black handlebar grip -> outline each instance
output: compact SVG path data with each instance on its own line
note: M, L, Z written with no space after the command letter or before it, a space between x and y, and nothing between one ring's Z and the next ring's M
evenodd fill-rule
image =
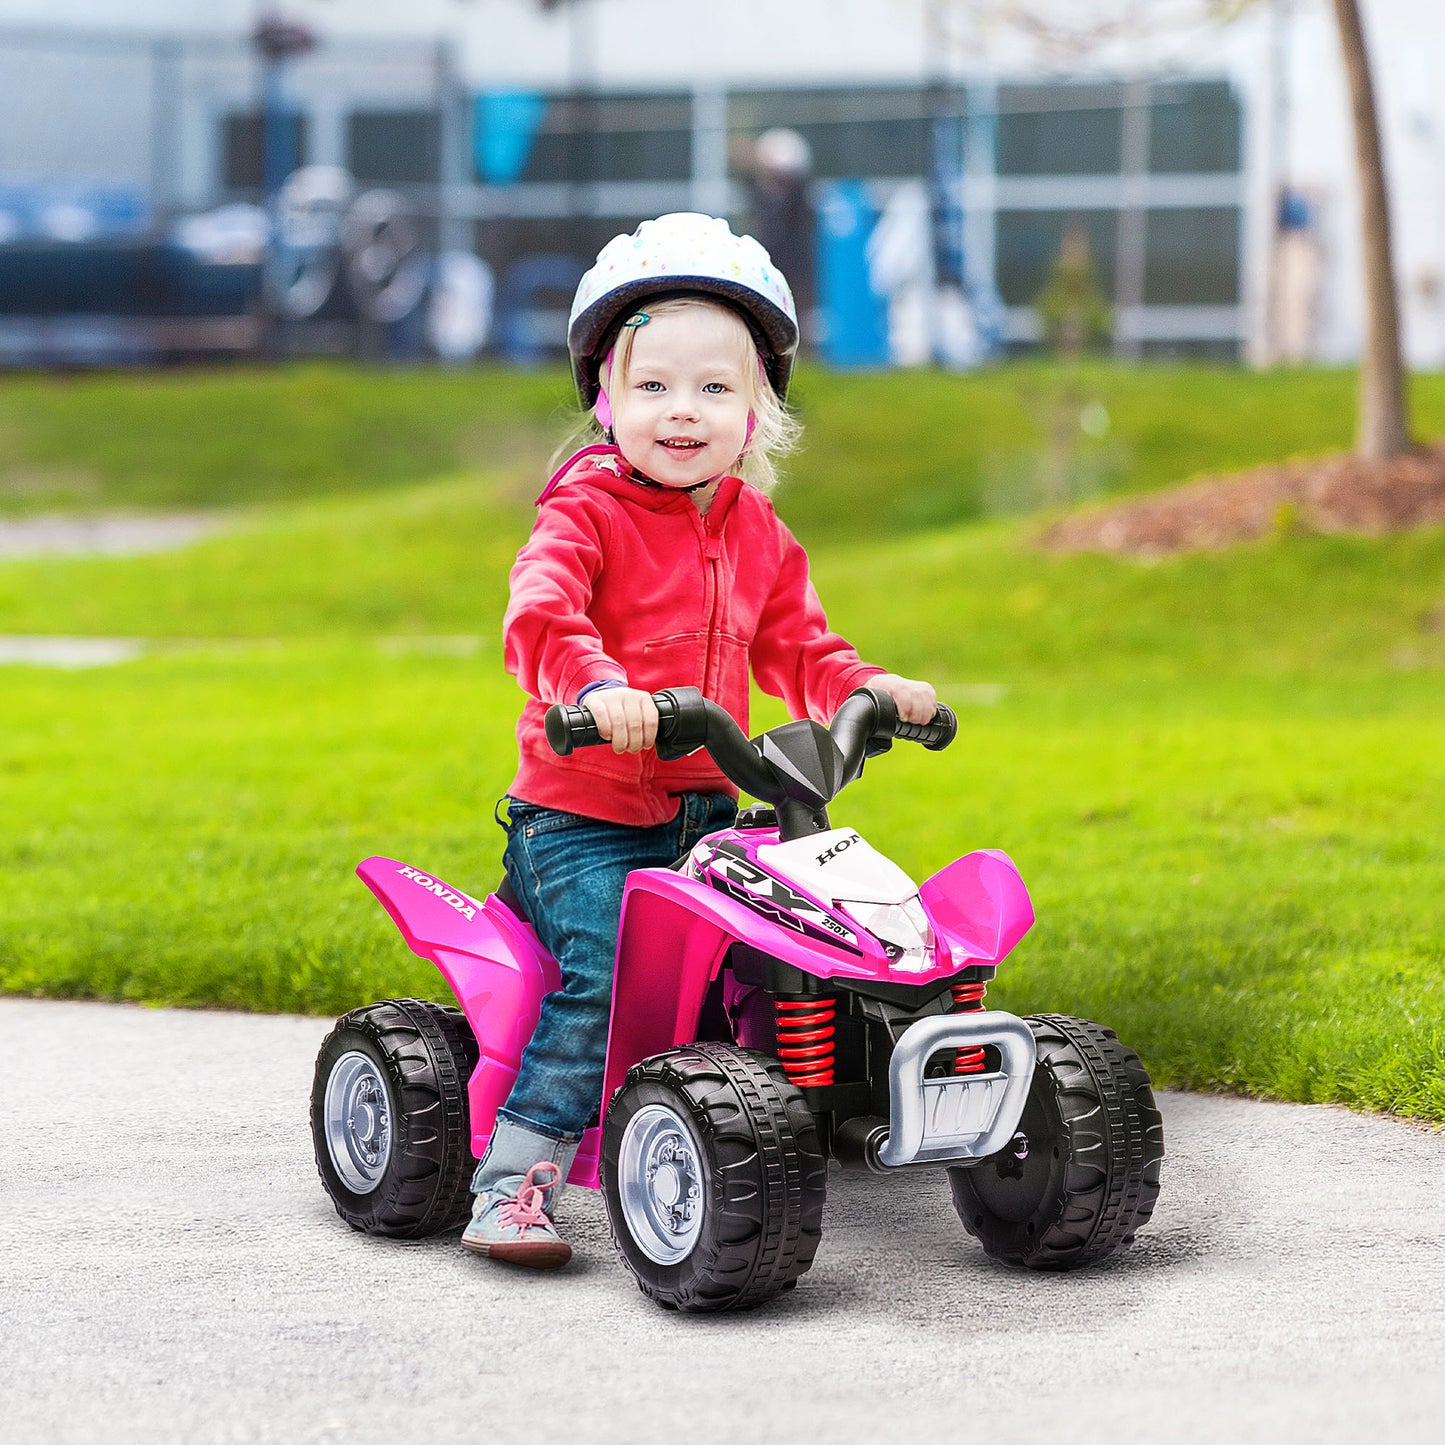
M569 756L575 748L597 745L603 742L592 715L584 706L557 704L547 710L543 721L548 743L559 756Z
M898 721L893 734L896 738L916 742L931 751L939 751L949 746L955 739L957 732L957 717L949 707L940 703L932 719L927 724L914 724Z
M606 741L600 734L591 711L581 705L557 704L548 709L544 718L544 727L549 744L559 756L568 756L577 748L599 745ZM701 705L701 693L694 689L674 689L653 694L659 717L657 744L660 756L680 757L685 753L667 751L678 726L681 702L694 695ZM700 736L684 750L689 751L702 744Z

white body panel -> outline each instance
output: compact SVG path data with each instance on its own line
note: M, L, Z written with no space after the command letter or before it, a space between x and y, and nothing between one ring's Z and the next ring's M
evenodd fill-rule
M765 867L821 900L829 902L842 899L883 904L900 904L917 895L919 886L902 870L866 842L854 829L838 828L793 841L758 847L757 856Z

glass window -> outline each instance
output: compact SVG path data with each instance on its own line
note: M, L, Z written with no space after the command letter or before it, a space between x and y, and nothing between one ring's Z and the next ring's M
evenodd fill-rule
M349 168L358 181L368 184L401 185L436 183L439 176L439 126L436 112L428 110L353 111L347 121L347 151Z
M925 123L915 120L888 120L827 123L794 127L808 141L812 154L814 175L824 178L913 176L927 171L927 133Z
M1146 359L1238 362L1241 358L1241 343L1237 340L1213 339L1186 339L1170 341L1146 341L1141 344L1140 354Z
M540 219L501 217L478 221L475 228L476 251L494 268L499 286L515 263L537 256L564 256L573 258L581 269L589 267L604 244L616 235L633 231L645 216L594 219L557 217Z
M1241 108L1228 82L1159 85L1151 92L1149 165L1152 172L1165 174L1237 172L1241 165Z
M956 87L859 87L740 91L729 95L729 129L736 142L746 142L768 128L784 126L795 130L807 140L812 152L814 175L827 179L848 177L885 178L926 175L929 167L929 135L934 116L963 116L964 96ZM735 175L745 175L749 156L745 144L731 146Z
M263 119L259 111L227 115L222 122L221 155L222 184L228 189L260 191L263 186ZM309 116L293 112L280 117L284 129L286 150L295 166L306 165L309 151Z
M1122 99L1117 87L1057 85L1048 87L1005 87L1000 90L998 124L997 169L1004 176L1078 175L1112 174L1120 171L1122 152Z
M1239 299L1239 251L1240 213L1237 207L1157 209L1146 212L1146 237L1144 297L1145 304L1235 304Z
M1073 225L1084 226L1100 290L1111 302L1113 297L1117 213L1110 211L1069 212L1063 211L1003 211L998 214L996 244L998 289L1006 306L1032 306L1045 288L1051 267L1058 255L1065 232Z
M689 95L586 95L551 97L530 151L522 180L538 182L645 181L685 180L691 177L692 158L691 103Z

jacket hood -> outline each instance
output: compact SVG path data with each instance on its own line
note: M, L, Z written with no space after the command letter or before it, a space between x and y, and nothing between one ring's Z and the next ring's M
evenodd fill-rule
M668 511L693 506L688 494L681 490L634 480L629 465L614 445L598 444L584 448L565 461L553 475L537 499L539 507L557 490L577 486L594 487L629 504L651 511ZM714 528L729 511L745 483L735 476L724 476L706 517Z

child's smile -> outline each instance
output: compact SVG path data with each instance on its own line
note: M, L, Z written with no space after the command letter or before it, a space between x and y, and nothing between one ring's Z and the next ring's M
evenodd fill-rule
M624 387L613 401L615 441L626 460L647 476L667 487L691 487L733 470L746 442L749 413L749 366L755 366L752 339L742 321L719 307L701 306L682 312L663 313L636 327Z

